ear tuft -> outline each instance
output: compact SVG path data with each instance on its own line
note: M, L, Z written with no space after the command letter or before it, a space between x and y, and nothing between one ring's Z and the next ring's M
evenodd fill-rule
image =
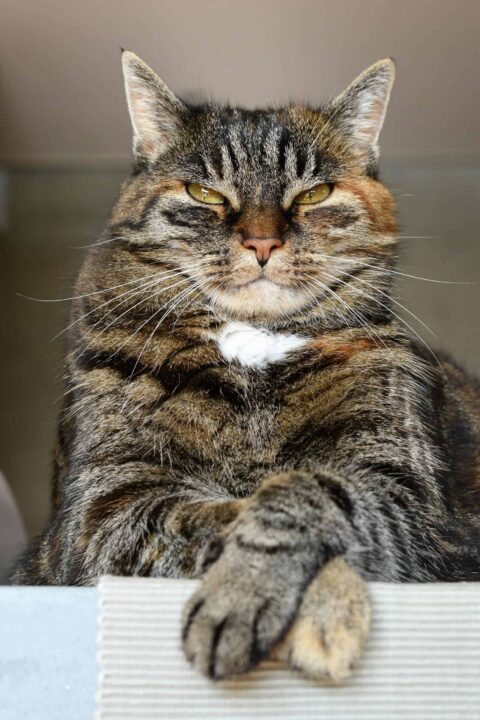
M350 86L329 104L325 110L329 123L348 139L358 155L360 161L368 167L375 163L378 158L378 138L382 128L395 75L395 65L393 59L387 58L375 63L356 78Z
M135 155L149 163L153 162L172 145L179 130L186 111L186 107L151 69L148 65L141 60L137 55L129 50L122 50L122 63L127 101L133 129L133 145Z

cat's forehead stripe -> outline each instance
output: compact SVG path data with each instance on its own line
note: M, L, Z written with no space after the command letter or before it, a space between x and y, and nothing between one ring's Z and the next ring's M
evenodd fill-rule
M253 131L249 134L245 128L229 127L222 136L213 138L209 144L201 150L195 150L187 160L187 166L192 174L191 179L207 183L230 183L232 187L250 194L254 182L258 187L256 195L276 193L279 201L290 185L295 185L296 191L299 180L306 183L321 182L331 179L333 163L318 149L293 138L288 128L276 125L260 128L258 134Z

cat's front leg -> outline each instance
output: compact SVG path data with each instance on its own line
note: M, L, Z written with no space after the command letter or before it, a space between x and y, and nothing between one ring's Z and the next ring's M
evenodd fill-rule
M370 628L371 610L366 582L351 568L343 558L335 558L327 563L310 584L305 593L295 619L285 639L273 650L272 657L289 664L291 668L300 672L304 675L327 684L339 684L347 680L360 657Z
M306 589L326 560L345 551L355 540L354 531L341 509L323 490L327 477L322 475L314 476L307 473L287 472L270 478L265 482L240 514L226 540L220 555L207 572L201 586L185 607L183 623L183 644L186 655L195 668L211 678L218 679L246 672L257 664L287 633L296 615Z

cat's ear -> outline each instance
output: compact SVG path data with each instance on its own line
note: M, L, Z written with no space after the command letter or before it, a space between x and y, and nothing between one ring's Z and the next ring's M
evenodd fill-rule
M122 63L127 101L133 129L133 145L135 155L150 163L154 161L173 143L182 123L182 119L187 111L185 106L156 74L152 71L150 67L131 51L125 50L122 53Z
M329 124L347 138L358 155L360 161L367 166L375 162L378 157L378 139L383 123L389 99L395 76L395 66L392 59L387 58L376 62L355 79L351 85L331 102L325 109Z

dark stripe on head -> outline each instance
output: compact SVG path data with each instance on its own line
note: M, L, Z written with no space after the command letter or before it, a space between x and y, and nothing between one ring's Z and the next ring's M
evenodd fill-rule
M240 166L238 158L236 156L233 148L229 138L226 138L225 142L225 146L227 150L234 172L238 172Z
M224 177L224 171L223 156L220 147L216 145L210 152L210 159L216 173L219 179L222 180Z
M287 127L282 127L281 133L278 145L278 162L279 168L283 171L285 170L286 158L286 150L290 137L290 132Z
M298 148L296 154L296 169L297 177L301 178L304 174L307 162L307 152L302 148Z
M191 169L192 175L197 176L199 175L205 177L206 180L211 177L211 174L203 156L200 152L194 152L187 158L186 165Z
M325 159L322 153L318 152L316 152L314 158L314 163L312 173L315 176L320 174L322 170L323 166L325 162Z

